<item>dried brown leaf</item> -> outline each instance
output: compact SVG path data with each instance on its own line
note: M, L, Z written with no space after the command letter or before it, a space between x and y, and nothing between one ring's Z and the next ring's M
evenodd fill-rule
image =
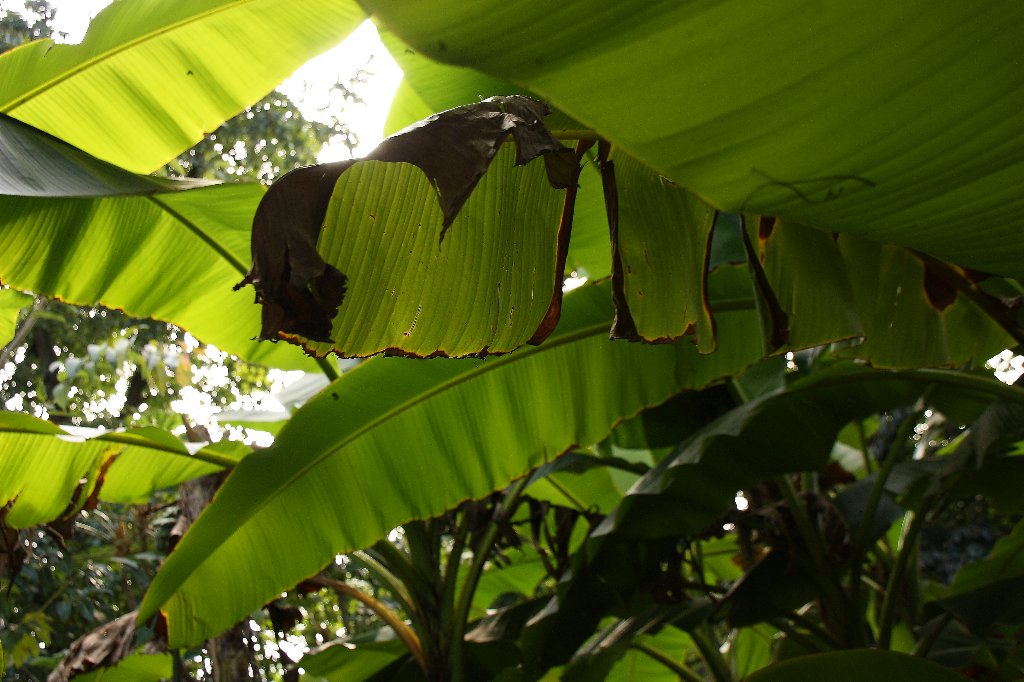
M252 229L252 268L236 289L251 283L256 290L256 302L263 304L261 339L277 340L290 334L316 341L330 341L331 325L345 294L347 276L325 262L315 248L333 190L342 173L361 161L355 160L296 169L284 176L270 188L257 210ZM553 137L542 122L549 108L542 102L518 95L491 98L436 114L384 140L365 160L413 164L422 170L436 189L443 216L441 240L502 145L511 136L517 146L517 166L543 155L550 184L557 188L575 187L579 168L576 155Z

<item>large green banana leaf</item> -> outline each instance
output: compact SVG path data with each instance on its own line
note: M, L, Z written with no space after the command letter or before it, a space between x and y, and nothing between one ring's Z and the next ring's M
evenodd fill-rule
M202 340L248 361L292 369L309 368L312 363L295 348L251 341L258 330L258 315L246 295L231 291L247 270L250 221L265 190L258 184L219 185L198 181L176 181L133 174L82 152L62 141L8 117L0 118L0 282L81 305L101 304L141 318L150 317L173 322Z
M88 438L69 433L53 424L25 414L0 411L0 505L12 504L4 520L10 527L21 528L49 521L78 508L92 495L111 502L135 503L145 499L154 491L234 465L248 450L235 444L226 443L190 450L181 441L167 433L151 428L122 432L108 432Z
M857 682L868 679L898 679L905 682L960 682L967 678L954 671L921 657L884 650L857 649L846 651L836 651L793 658L763 669L745 678L749 682L798 682L815 679L826 679L836 682Z
M309 368L311 362L296 348L251 341L259 329L259 316L248 295L230 289L244 275L249 223L264 190L257 184L220 185L169 194L124 197L44 199L0 196L0 279L7 284L81 305L106 305L140 318L151 317L176 323L200 339L252 362L293 369Z
M0 56L0 111L47 131L100 158L136 172L149 173L194 144L228 118L266 94L305 61L338 43L366 16L354 3L331 0L178 0L135 0L115 3L96 15L81 45L55 45L48 39L29 43Z
M701 357L689 342L651 346L607 340L611 315L608 286L585 288L566 297L561 325L543 345L484 360L378 358L351 371L299 410L280 434L275 447L245 458L165 563L146 596L140 617L147 618L160 609L167 617L172 646L193 642L218 632L280 592L320 569L337 553L365 547L408 519L431 517L465 499L482 496L578 443L593 443L604 437L615 423L688 388L697 388L741 369L761 356L756 317L749 310L723 314L718 322L726 333L715 355ZM267 550L276 557L266 562Z
M476 101L482 97L517 93L531 95L529 91L505 81L487 76L471 69L451 66L434 61L418 54L385 27L380 26L381 40L403 70L403 79L395 95L385 127L385 134L391 134L434 113ZM570 247L566 264L567 272L581 270L592 279L599 279L611 274L609 235L599 176L593 163L585 163L579 179L580 188L576 196ZM547 118L548 125L556 130L567 128L579 129L579 125L557 110Z
M1019 113L1024 107L1024 70L1019 68L1019 37L1024 31L1024 6L1010 0L983 3L880 2L816 4L800 0L774 0L753 6L740 0L712 3L644 2L552 6L547 1L399 3L370 0L364 5L420 55L479 71L529 89L662 174L727 212L750 211L832 231L847 231L885 242L907 245L956 263L1007 276L1024 277L1024 241L1017 238L1024 199L1018 189L1024 181L1024 136L1019 135Z
M949 311L924 299L922 270L915 257L900 249L889 249L885 279L865 280L863 273L877 266L865 260L862 248L845 263L831 238L795 224L779 222L762 237L759 252L780 318L786 330L765 328L768 350L782 352L831 341L867 335L867 342L844 351L882 366L953 365L982 360L1001 345L1013 345L1013 339L961 295ZM654 212L655 200L673 184L643 163L616 149L611 156L619 159L618 203L621 223L613 245L620 262L616 277L624 283L622 296L630 309L643 337L676 336L702 307L700 253L690 242L700 243L699 230L678 217L688 215L686 210ZM397 126L425 110L450 107L476 95L490 92L520 91L524 88L465 67L437 63L423 56L431 47L414 48L386 29L382 37L405 71L405 78L397 96L389 125ZM595 164L585 165L581 179L568 264L599 276L609 272L607 225L598 187L593 182ZM905 301L914 295L914 320L907 319L898 334L890 326L892 308L879 304L902 293ZM929 327L939 335L920 333L916 320L942 319ZM854 296L846 269L854 267L859 287ZM699 201L680 190L680 202L693 204ZM688 286L673 284L686 271ZM714 341L712 334L705 334L704 348ZM637 182L640 176L647 177L649 187ZM642 192L638 202L629 198ZM753 239L758 241L755 223Z
M187 189L214 183L202 180L177 180L135 174L99 159L57 138L5 114L0 114L0 195L43 197L138 195Z

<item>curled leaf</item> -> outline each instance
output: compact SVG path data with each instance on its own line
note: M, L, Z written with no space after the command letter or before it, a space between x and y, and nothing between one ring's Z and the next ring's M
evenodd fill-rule
M367 158L388 161L403 161L418 166L437 189L444 219L441 240L481 178L504 141L510 134L516 145L516 165L523 165L544 154L549 181L553 187L564 189L575 185L578 172L575 155L552 136L543 123L543 119L550 111L545 103L522 96L513 95L491 98L436 114L401 131L383 141Z

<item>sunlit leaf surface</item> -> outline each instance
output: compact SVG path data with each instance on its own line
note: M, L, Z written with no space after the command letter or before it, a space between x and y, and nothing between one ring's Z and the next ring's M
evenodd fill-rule
M463 500L484 495L578 443L596 442L618 421L687 388L700 387L746 366L760 355L756 318L748 311L722 315L719 324L731 332L713 356L700 356L691 342L650 346L607 340L611 314L608 287L588 287L567 297L561 325L543 345L496 358L424 361L395 358L375 359L348 373L296 413L272 448L246 458L169 558L146 597L143 618L161 609L168 617L172 643L194 642L217 632L280 592L323 567L336 553L367 546L405 520L431 517ZM269 564L261 558L266 547L276 547L278 559ZM231 591L222 589L230 574Z
M467 66L526 87L659 172L723 210L768 215L831 231L847 231L914 247L959 264L1004 275L1024 276L1024 241L1017 239L1024 199L1017 189L1024 181L1024 138L1019 133L1019 113L1024 107L1024 71L1018 67L1019 36L1024 30L1024 7L1015 2L937 5L926 2L827 5L811 11L799 0L778 0L753 7L737 0L712 4L627 2L595 8L583 18L572 5L553 9L544 1L509 3L494 1L483 3L368 3L376 18L421 54L455 65Z
M48 39L31 42L0 56L0 111L40 128L100 158L135 172L150 173L195 143L226 120L267 93L305 61L339 42L366 17L356 4L331 0L297 0L285 3L268 0L187 0L176 2L137 0L113 3L95 17L81 45L55 45Z
M115 502L136 502L147 498L152 492L210 472L221 470L223 466L194 457L182 442L169 434L153 429L95 435L87 439L70 434L53 424L24 414L3 411L0 415L0 504L12 504L5 521L10 527L21 528L53 520L64 512L81 506L100 484L99 499ZM214 445L212 450L205 450L226 463L237 461L241 452Z

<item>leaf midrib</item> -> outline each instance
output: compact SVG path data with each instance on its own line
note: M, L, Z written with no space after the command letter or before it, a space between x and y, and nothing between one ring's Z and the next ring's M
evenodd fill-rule
M609 322L604 320L548 341L541 345L522 349L518 352L503 356L473 371L469 371L443 381L431 388L409 399L398 404L353 432L333 446L325 449L322 454L312 459L267 496L261 498L254 511L260 511L268 501L273 499L296 481L306 476L311 470L336 453L392 419L446 391L516 361L521 361L538 353L578 341L607 330ZM359 371L358 367L350 371Z
M538 346L526 348L499 358L474 371L469 371L443 381L429 389L396 405L332 446L325 449L267 494L260 497L247 518L251 519L267 507L270 502L275 499L327 459L368 433L415 406L425 402L439 394L509 364L531 357L535 354L551 350L607 331L609 320L603 320L585 326L567 334L553 338ZM160 603L147 606L144 598L139 617L148 617L177 594L179 588L192 576L191 572L183 578L176 577L174 584L163 590L168 595L161 598ZM218 540L203 556L208 557L218 550L246 524L247 520L234 532ZM168 564L181 554L172 553L168 558ZM357 371L367 363L350 371ZM190 564L198 567L202 562Z
M206 244L240 273L243 277L248 270L240 260L231 253L214 238L194 222L189 219L160 199L158 195L147 195L148 199L159 207L159 209L169 215Z

